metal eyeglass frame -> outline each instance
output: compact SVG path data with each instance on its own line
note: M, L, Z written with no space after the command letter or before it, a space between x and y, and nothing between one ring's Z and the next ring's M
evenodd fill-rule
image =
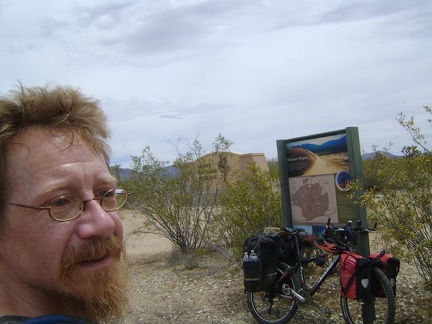
M132 193L127 191L126 189L120 188L114 188L107 191L103 196L98 198L94 197L84 200L81 197L75 196L75 198L78 198L81 202L82 209L80 211L78 215L66 219L62 219L58 218L52 216L51 211L52 206L48 206L40 207L29 205L22 204L10 202L5 201L4 203L9 205L26 208L38 210L48 210L49 217L54 220L60 222L65 222L73 220L81 216L85 209L85 204L91 201L95 200L99 201L99 203L104 211L109 212L116 211L123 207ZM111 210L107 210L103 207L102 203L104 198L109 194L118 190L123 190L126 195L126 198L122 204L116 208Z

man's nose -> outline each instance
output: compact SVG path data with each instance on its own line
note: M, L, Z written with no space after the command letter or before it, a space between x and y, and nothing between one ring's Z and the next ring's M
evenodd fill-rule
M84 209L82 214L79 218L80 223L79 226L79 236L84 239L95 238L95 237L102 238L108 238L112 236L115 230L116 224L114 220L110 214L104 210L100 204L101 200L97 198L92 198L84 201Z

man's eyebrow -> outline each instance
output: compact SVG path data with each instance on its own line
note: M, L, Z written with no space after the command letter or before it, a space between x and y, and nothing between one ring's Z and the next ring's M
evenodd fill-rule
M65 182L57 182L57 183L49 185L43 188L39 194L38 192L38 196L42 196L51 192L53 192L59 190L65 189L70 186Z
M45 194L59 190L64 190L69 189L74 186L72 185L71 185L70 181L59 181L57 182L52 184L42 189L42 190L38 195L38 197L45 195ZM118 181L116 177L115 177L111 175L97 179L94 183L96 186L105 185L105 184L111 186L116 187Z
M117 178L110 174L99 178L94 181L97 184L102 183L117 184Z
M117 186L117 182L118 182L117 178L111 175L112 176L109 176L102 178L94 182L97 184L101 183L102 184L106 184L104 183L111 185L111 183L114 187Z

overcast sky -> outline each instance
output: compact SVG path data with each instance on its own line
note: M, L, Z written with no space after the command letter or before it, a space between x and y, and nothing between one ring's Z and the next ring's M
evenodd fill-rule
M414 115L417 123L432 141L432 134L423 105L432 105L432 1L428 0L314 0L210 0L206 1L190 0L105 0L101 1L73 0L0 0L0 93L4 94L21 82L26 86L57 84L77 86L86 94L98 98L109 117L112 133L113 163L129 168L131 155L139 155L144 147L149 146L158 159L171 161L177 156L172 144L180 137L192 140L197 136L207 153L211 152L213 141L219 133L234 143L230 150L241 153L264 153L268 159L277 156L276 141L358 126L363 152L371 152L373 143L381 148L393 142L392 152L399 154L401 148L411 143L409 135L396 121L398 114Z

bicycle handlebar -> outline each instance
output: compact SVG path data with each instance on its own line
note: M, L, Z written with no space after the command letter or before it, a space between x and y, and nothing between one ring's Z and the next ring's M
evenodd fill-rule
M329 217L326 227L326 232L327 230L331 230L334 232L346 232L350 229L355 232L366 233L374 232L376 230L377 224L375 221L373 228L362 228L361 225L361 220L357 221L356 226L357 227L352 228L352 221L348 221L346 225L342 226L330 226L330 222L331 220Z
M355 243L354 233L365 233L367 234L376 230L377 224L376 222L372 228L362 228L360 220L356 222L356 226L354 228L352 225L352 221L348 221L346 225L342 226L330 226L331 219L328 217L328 221L325 227L325 231L322 238L330 242L335 241L333 242L340 246L344 246L349 249L352 243L356 244ZM306 233L306 230L302 228L294 228L282 227L282 229L286 234L291 235L296 235L301 236L300 233ZM335 237L334 234L339 234L340 238Z
M292 228L282 227L283 230L288 234L292 235L297 234L301 232L306 232L306 230L302 228Z
M346 225L342 226L330 226L330 217L325 227L325 231L323 235L324 239L330 242L334 241L336 244L345 246L350 249L351 244L355 244L355 238L354 233L365 233L367 234L376 230L377 223L374 224L373 228L362 228L360 220L356 222L356 226L354 228L352 225L352 221L348 221ZM336 237L335 238L335 234L339 234L340 238Z

